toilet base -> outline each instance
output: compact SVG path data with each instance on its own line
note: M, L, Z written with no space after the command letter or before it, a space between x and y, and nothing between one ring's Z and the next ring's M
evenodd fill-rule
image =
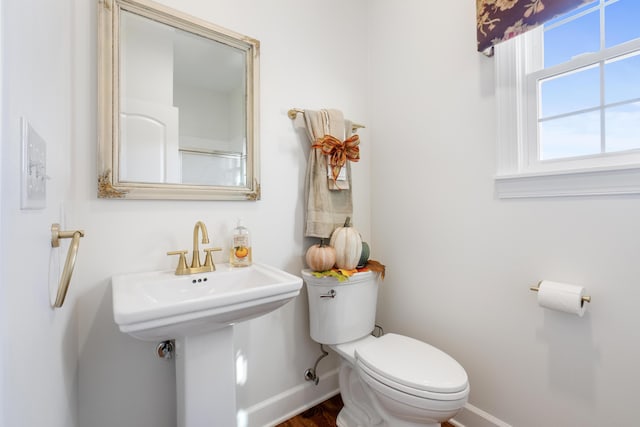
M370 427L366 426L360 422L352 415L347 407L344 407L339 413L336 422L337 427ZM378 424L374 427L382 427L385 425Z
M348 411L343 408L338 415L336 422L337 427L403 427L403 425L395 424L391 426L386 422L382 420L380 423L373 426L370 424L363 424L358 422ZM421 427L441 427L441 423L437 423L433 424L425 424L419 426ZM407 426L411 427L415 427L415 423L412 423Z
M339 381L340 389L344 406L339 413L336 421L338 427L440 427L440 423L423 423L409 422L395 418L392 422L385 419L381 414L381 409L379 403L372 393L361 380L357 372L349 361L341 358L339 376Z
M379 415L377 410L373 406L368 395L365 390L362 383L359 379L356 372L348 361L341 359L340 363L339 378L340 391L344 405L337 418L337 426L342 427L386 427L386 424Z

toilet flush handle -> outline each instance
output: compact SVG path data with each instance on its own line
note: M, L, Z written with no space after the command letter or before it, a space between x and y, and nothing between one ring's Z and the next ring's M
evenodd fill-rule
M335 298L336 296L336 291L333 289L331 289L327 294L321 295L319 296L322 298Z

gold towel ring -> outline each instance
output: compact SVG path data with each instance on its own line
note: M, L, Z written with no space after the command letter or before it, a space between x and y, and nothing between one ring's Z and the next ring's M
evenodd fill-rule
M52 236L51 241L51 247L59 247L60 245L59 239L68 238L72 238L72 241L68 251L63 271L58 288L56 299L53 305L54 308L62 307L64 303L75 264L76 259L79 246L80 238L84 236L84 230L64 231L60 231L60 225L57 223L53 223L51 227Z

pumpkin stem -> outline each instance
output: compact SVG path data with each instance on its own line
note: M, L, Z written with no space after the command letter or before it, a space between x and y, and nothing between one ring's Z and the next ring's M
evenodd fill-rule
M347 215L344 225L344 227L350 227L350 219L352 219L348 216Z
M319 247L323 247L327 246L325 244L325 239L323 238L320 239Z

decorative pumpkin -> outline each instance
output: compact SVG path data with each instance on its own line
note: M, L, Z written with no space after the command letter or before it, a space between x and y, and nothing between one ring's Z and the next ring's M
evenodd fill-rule
M369 259L370 255L370 248L368 244L369 243L367 243L363 241L362 244L362 250L360 258L357 267L360 268L364 267Z
M306 253L306 260L307 264L312 271L323 271L330 270L335 265L336 259L336 252L334 248L325 244L324 239L321 239L320 243L310 246Z
M347 270L351 270L356 268L359 262L362 251L362 240L359 233L350 223L350 217L347 217L343 227L337 227L332 234L330 241L330 245L335 248L336 254L336 267Z

